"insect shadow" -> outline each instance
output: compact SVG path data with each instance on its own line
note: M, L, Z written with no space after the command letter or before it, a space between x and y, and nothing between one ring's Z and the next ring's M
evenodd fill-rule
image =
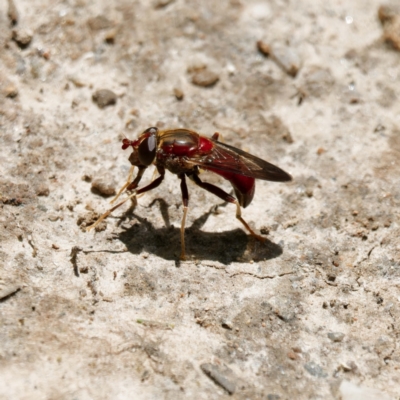
M194 221L191 226L186 228L186 242L188 259L204 259L218 261L226 265L235 261L257 261L275 258L282 254L281 246L266 239L263 244L249 236L240 228L222 232L206 232L201 230L209 217L214 211L214 207L209 211L205 213ZM157 198L149 206L158 203L165 226L161 228L156 228L145 218L141 217L133 212L129 214L139 222L121 232L118 237L126 246L129 252L136 254L144 251L158 256L168 260L175 260L179 257L180 227L171 226L168 211L168 206L164 199ZM217 207L226 206L226 202Z

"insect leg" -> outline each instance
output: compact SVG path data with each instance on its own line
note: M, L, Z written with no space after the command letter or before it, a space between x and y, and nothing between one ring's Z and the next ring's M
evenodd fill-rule
M129 172L128 178L126 182L121 188L117 194L110 202L112 204L118 199L121 194L130 184L131 183L134 170L135 166L132 165Z
M181 237L181 253L180 257L181 261L186 259L185 248L185 226L186 218L188 210L189 195L188 190L186 183L185 175L183 174L182 174L178 176L181 180L181 189L182 195L183 211L183 215L181 223L181 227L180 231Z
M140 194L146 192L155 188L159 186L163 180L164 179L165 171L162 167L158 169L160 176L153 181L148 185L138 190L135 190L131 195L121 202L116 205L99 217L99 219L93 224L85 228L88 231L94 228L102 221L108 217L114 210L118 208L130 199L135 197ZM141 170L139 170L140 174ZM140 175L143 175L143 171L142 174ZM135 182L137 179L136 177ZM135 183L134 181L132 184Z
M256 234L250 227L246 221L242 218L241 213L241 208L239 203L236 198L226 192L220 188L212 184L205 182L201 181L197 174L194 174L190 176L196 184L206 190L217 196L223 200L235 204L237 208L236 213L236 217L244 226L253 237L260 241L265 241L265 238L260 235Z
M253 237L262 242L264 242L266 239L262 236L255 233L244 219L242 218L241 213L241 208L239 203L237 202L239 201L235 201L236 207L237 205L236 217L245 227Z
M139 167L139 170L137 175L133 182L131 182L134 170L135 165L132 165L130 169L127 181L119 191L116 196L112 199L110 203L112 204L118 199L122 192L126 189L130 191L136 188L138 185L146 169L146 167ZM133 199L136 195L136 192L135 195L131 195L129 198ZM100 222L102 221L96 221L96 225ZM125 199L122 204L126 201ZM101 220L105 218L100 217L102 218Z
M137 175L135 179L132 183L128 185L127 190L130 191L137 188L138 184L139 184L142 177L147 167L139 167L139 170Z
M118 208L130 199L135 197L137 193L136 194L136 191L127 198L110 209L100 216L96 222L91 225L87 227L86 226L86 231L89 231L94 228L98 225L111 214L114 210Z
M154 181L157 173L158 171L159 173L158 169L155 169L153 173L153 175L151 181L152 182ZM132 182L132 187L133 185L135 189L138 185L138 182ZM141 193L137 195L136 198L140 198L145 193ZM126 189L129 190L129 189L130 188ZM130 190L132 190L131 188Z
M145 170L145 168L139 169L139 172L137 176L133 182L131 182L135 166L133 164L130 169L127 181L121 188L117 194L110 202L112 204L118 199L121 194L127 187L131 185L131 189L130 190L137 187L140 180ZM157 172L157 169L155 169L153 175L152 181L154 181L155 176Z
M136 190L136 194L138 195L145 192L149 191L159 186L163 180L165 175L165 169L163 168L158 168L158 172L160 173L160 176L154 180L148 185L140 189ZM129 186L128 189L129 191Z

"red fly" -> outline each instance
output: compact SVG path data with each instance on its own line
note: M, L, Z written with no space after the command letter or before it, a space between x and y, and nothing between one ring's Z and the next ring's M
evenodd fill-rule
M250 204L254 196L255 188L255 179L282 182L291 181L291 177L288 173L266 161L234 147L218 141L219 134L215 133L210 139L188 129L159 130L155 127L151 127L143 132L136 140L123 139L122 150L132 146L133 151L128 159L132 165L127 183L123 186L113 201L115 201L124 190L130 192L129 197L115 206L100 217L88 230L96 226L116 209L129 199L158 187L164 179L166 169L175 174L181 181L180 185L182 194L183 210L184 210L181 225L181 260L186 259L184 232L189 200L189 195L186 181L186 177L192 180L195 184L208 191L225 201L236 204L236 216L252 236L260 240L265 239L255 233L241 216L241 207L245 208ZM203 182L199 177L200 169L207 170L222 176L232 184L235 196L229 194L214 184ZM138 189L138 186L145 171L151 164L156 166L159 176L146 186ZM139 168L135 178L133 180L133 171L135 166Z

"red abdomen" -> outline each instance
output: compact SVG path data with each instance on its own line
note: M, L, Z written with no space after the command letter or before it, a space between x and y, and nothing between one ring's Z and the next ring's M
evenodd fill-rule
M254 196L255 190L255 179L251 177L246 176L233 173L210 168L206 168L209 170L221 176L229 181L232 185L234 189L235 193L240 205L244 208L248 206L251 202Z

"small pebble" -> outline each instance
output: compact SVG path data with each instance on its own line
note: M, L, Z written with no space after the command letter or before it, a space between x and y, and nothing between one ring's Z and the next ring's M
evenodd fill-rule
M287 354L288 358L289 358L293 360L297 360L299 357L297 353L293 351L289 351Z
M55 222L60 219L60 216L59 215L55 213L51 213L48 217L48 218L51 222Z
M18 45L21 49L26 49L24 48L28 47L31 42L33 37L33 33L31 30L22 28L14 28L12 32L12 38Z
M13 0L8 0L8 10L7 14L9 19L12 24L12 25L16 25L18 22L19 17L17 9Z
M117 95L113 92L111 90L105 89L100 89L93 93L92 97L93 101L97 104L99 108L103 108L110 105L115 105L117 101Z
M271 56L278 65L290 76L295 77L299 70L301 65L301 61L299 55L295 49L289 47L283 46L274 45L271 49Z
M41 183L36 189L36 195L39 196L49 196L50 192L50 190L48 186L44 183Z
M330 340L334 342L342 342L342 339L343 341L345 335L343 333L339 332L329 332L328 335L327 335Z
M280 45L276 44L271 45L261 40L257 42L257 47L260 52L266 56L271 57L289 76L295 77L300 69L301 63L300 57L296 50L287 46Z
M112 177L111 175L105 174L104 174L93 179L91 186L93 191L100 193L101 195L108 196L114 195L116 193L115 186L116 188L116 183Z
M348 372L353 371L353 372L357 371L358 368L354 361L349 361L347 362L343 362L340 364L340 368L345 372Z
M68 80L72 82L76 87L80 88L85 86L86 84L85 80L81 77L75 74L68 76Z
M106 17L102 15L97 16L92 18L89 18L87 22L91 30L95 31L99 30L108 29L112 27L113 23Z
M218 81L219 80L219 76L215 73L212 71L207 69L207 68L203 68L205 69L198 70L194 72L191 79L192 83L198 86L205 87L211 87L215 85Z
M4 97L11 98L15 98L18 94L18 90L16 86L13 83L9 82L6 85L1 88L1 91L4 96Z
M37 52L38 55L46 60L49 60L50 58L51 53L49 49L43 48L39 48L38 47Z
M309 362L304 365L304 368L312 375L317 377L324 378L328 376L326 372L317 364L313 362Z
M302 349L300 347L296 346L295 346L291 348L293 349L292 350L296 353L300 354L302 353Z
M84 181L90 183L92 180L92 176L87 174L85 174L80 178Z
M176 0L155 0L154 4L154 8L159 9L159 8L163 8L170 4L174 2Z
M229 320L224 319L224 320L221 321L221 326L225 329L232 330L233 328L233 322Z
M257 47L258 49L263 55L268 56L270 55L270 46L265 42L261 40L260 39L257 43Z
M183 100L184 96L184 94L182 90L178 88L174 88L173 91L176 98L176 99L180 101Z
M104 37L104 41L109 44L111 44L111 45L115 43L115 39L117 35L118 31L116 28L114 28L107 31Z
M227 375L233 375L232 371L226 367L223 371L219 366L208 363L200 364L202 371L216 383L224 389L230 394L234 393L236 389L236 384L233 376L228 378Z
M400 15L397 15L391 22L384 25L384 32L383 37L386 43L390 45L396 50L400 51Z

